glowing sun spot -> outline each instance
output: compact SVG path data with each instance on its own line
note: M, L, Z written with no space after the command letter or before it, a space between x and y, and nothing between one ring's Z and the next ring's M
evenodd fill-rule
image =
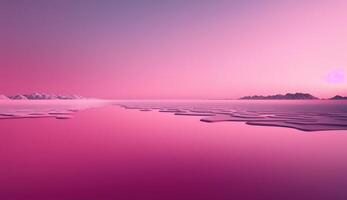
M342 69L335 69L331 71L326 75L325 80L329 83L336 84L344 82L345 78L345 71Z

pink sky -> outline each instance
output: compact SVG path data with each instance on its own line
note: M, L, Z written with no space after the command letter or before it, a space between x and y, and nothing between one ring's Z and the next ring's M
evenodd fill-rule
M110 98L237 98L244 95L285 93L290 92L307 92L320 97L329 97L338 94L347 95L347 81L344 77L347 72L347 3L343 1L250 1L246 3L242 1L200 1L196 3L184 1L155 1L147 5L141 1L55 1L16 2L4 0L0 2L0 10L5 16L0 19L1 30L0 35L0 93L9 94L37 91L53 93L74 93L87 96ZM332 81L330 77L338 77L337 81Z

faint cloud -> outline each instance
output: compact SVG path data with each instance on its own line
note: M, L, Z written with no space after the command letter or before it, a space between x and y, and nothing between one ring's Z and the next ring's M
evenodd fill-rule
M329 83L336 84L341 83L345 81L345 70L343 69L335 69L331 71L326 75L325 80Z

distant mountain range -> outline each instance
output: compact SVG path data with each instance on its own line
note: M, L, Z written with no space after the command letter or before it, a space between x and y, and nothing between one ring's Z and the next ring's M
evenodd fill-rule
M10 96L0 95L0 100L55 100L68 100L81 99L85 99L87 98L77 95L58 95L42 93L34 92L36 93L26 94L20 94L12 96ZM288 93L284 95L281 94L264 96L262 95L246 96L239 99L243 100L311 100L320 99L308 93ZM326 100L347 100L347 96L343 96L337 95L333 97Z
M55 95L42 93L34 92L36 93L26 94L20 94L12 96L10 96L0 95L0 99L5 100L3 99L21 100L52 100L56 99L67 100L80 99L84 99L84 97L77 95Z
M281 94L264 96L260 95L248 96L246 96L239 99L246 100L311 100L320 99L308 93L288 93L284 95ZM337 95L333 97L326 100L347 100L347 96L343 96Z
M239 99L246 100L309 100L320 99L310 94L306 93L288 93L284 95L281 94L264 96L260 95L248 96L246 96Z

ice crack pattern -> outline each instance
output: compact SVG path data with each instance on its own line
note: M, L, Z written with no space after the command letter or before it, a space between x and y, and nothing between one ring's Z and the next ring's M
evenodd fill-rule
M172 102L128 102L117 104L127 109L136 109L142 111L151 111L168 112L178 116L200 116L200 121L209 123L222 122L243 122L249 125L260 126L273 126L291 128L303 131L308 131L343 130L347 130L347 102L315 101L278 101L280 102L270 101L266 102L262 101L244 102L238 101L232 102L223 101L187 102Z

